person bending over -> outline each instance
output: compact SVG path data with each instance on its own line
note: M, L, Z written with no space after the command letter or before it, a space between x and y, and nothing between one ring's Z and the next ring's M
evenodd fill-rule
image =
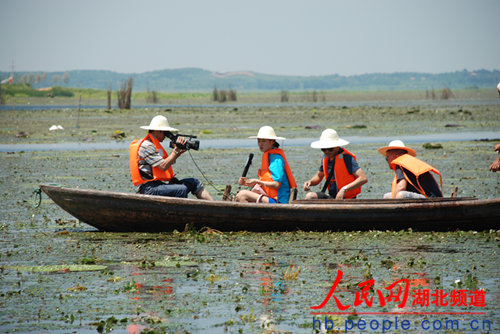
M430 171L440 176L441 186L442 189L442 178L439 171L416 157L416 151L405 146L401 140L392 140L388 146L379 148L378 152L385 156L390 168L394 171L395 175L392 184L391 192L384 195L385 199L393 198L400 199L406 198L417 199L422 199L430 197L443 197L442 192Z

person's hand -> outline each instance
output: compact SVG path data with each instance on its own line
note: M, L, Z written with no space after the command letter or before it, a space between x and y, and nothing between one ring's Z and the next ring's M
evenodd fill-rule
M187 151L184 149L182 149L176 146L173 151L175 153L176 157L177 157L184 153L185 152Z
M489 170L495 172L499 170L500 170L500 144L496 144L494 148L495 151L499 152L499 154L495 161L493 162L489 168Z
M346 191L346 189L347 188L343 187L337 192L336 199L344 199Z
M238 184L243 185L245 185L246 181L246 177L240 177L239 182L238 180Z
M258 180L254 179L248 179L245 177L240 177L238 184L250 187L252 187L256 184Z
M175 143L174 144L174 151L178 156L186 152L186 149L183 149L179 146L183 146L186 144L187 140L185 137L178 137ZM180 145L177 145L178 144Z
M310 181L306 181L305 183L304 181L303 187L304 191L309 191L311 186L311 182Z
M498 159L494 161L489 168L490 171L495 172L499 170L500 170L500 160Z
M257 179L248 179L245 177L241 177L238 184L250 187L254 187L260 181Z

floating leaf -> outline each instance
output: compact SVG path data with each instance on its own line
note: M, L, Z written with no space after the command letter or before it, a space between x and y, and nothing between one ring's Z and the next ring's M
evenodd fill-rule
M85 291L88 289L84 286L80 286L78 283L76 286L66 289L69 291Z
M170 267L189 266L196 266L199 264L195 262L187 260L165 259L157 262L155 264L160 267Z
M101 265L92 265L89 264L85 265L56 265L34 266L8 266L5 268L20 271L48 273L53 272L70 272L93 271L98 271L106 269L108 267Z
M428 149L441 149L444 147L441 144L437 143L424 143L422 146L423 148Z
M367 127L366 125L358 124L356 125L346 125L346 128L353 129L366 129Z
M115 276L117 277L107 279L107 282L117 283L121 281L123 279L119 276Z

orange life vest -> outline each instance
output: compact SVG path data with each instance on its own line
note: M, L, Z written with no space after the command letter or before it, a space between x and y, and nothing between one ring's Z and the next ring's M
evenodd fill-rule
M133 140L129 147L129 155L131 178L134 185L137 186L144 183L156 180L167 181L171 179L175 175L171 166L165 172L158 167L152 167L153 179L146 180L142 178L139 168L139 149L141 145L144 141L148 139L152 141L155 146L156 150L160 153L164 159L168 157L168 155L161 145L159 141L153 135L149 134L142 140Z
M416 185L412 183L408 176L406 174L402 168L405 179L409 183L423 195L426 197L428 197L424 189L420 184L419 180L419 176L427 172L433 172L440 176L440 180L441 188L442 190L442 176L440 172L435 168L419 159L408 154L405 154L393 160L391 164L391 168L396 172L396 166L399 166L410 171L415 177L417 181ZM392 184L391 194L391 198L395 198L395 193L397 185L397 177L395 174Z
M297 188L297 185L293 175L290 167L288 163L283 150L278 148L272 149L265 152L264 153L262 158L261 167L258 172L259 179L262 181L273 181L271 173L269 169L269 154L279 154L283 158L285 165L285 170L288 180L290 188ZM268 197L278 200L278 189L271 188L264 186L261 188L263 188L266 193Z
M334 173L329 185L328 184L328 189L330 189L331 183L335 181L337 185L337 189L339 190L346 185L352 183L357 177L349 173L345 163L343 155L347 154L353 157L357 161L355 155L343 148L343 152L335 156ZM354 198L361 193L361 187L359 187L345 192L344 198ZM323 160L323 170L325 181L328 177L328 166L329 158L325 157Z

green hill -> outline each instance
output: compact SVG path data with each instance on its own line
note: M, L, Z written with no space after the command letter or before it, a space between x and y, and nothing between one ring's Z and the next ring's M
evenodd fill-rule
M179 69L169 69L140 73L122 73L100 70L74 70L63 72L15 72L14 81L31 83L34 89L53 86L101 89L106 90L110 85L114 91L131 76L134 80L133 89L137 92L151 90L165 92L211 91L215 86L219 89L234 89L238 91L273 91L286 90L293 91L316 90L337 90L342 91L369 90L422 90L446 87L453 89L474 89L495 87L500 80L500 70L494 70L460 71L436 74L404 72L398 73L377 73L349 76L334 75L316 76L293 76L273 75L251 72L216 73L197 68L183 68ZM0 80L9 77L9 72L0 72Z

